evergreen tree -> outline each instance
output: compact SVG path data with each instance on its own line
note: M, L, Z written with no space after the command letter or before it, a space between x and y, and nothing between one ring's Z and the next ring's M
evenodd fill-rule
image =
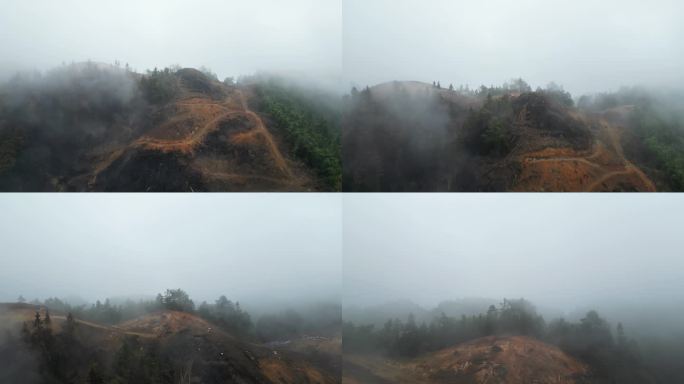
M104 379L102 374L101 373L97 364L92 364L89 369L87 381L88 384L104 384Z
M50 314L48 309L46 309L46 315L45 313L44 323L46 327L50 327L51 325L51 319Z
M75 331L76 325L76 323L73 316L71 312L69 312L67 316L66 322L64 328L64 332L67 336L72 337L73 337Z
M34 328L41 328L42 326L42 322L41 317L39 311L36 311L33 324Z

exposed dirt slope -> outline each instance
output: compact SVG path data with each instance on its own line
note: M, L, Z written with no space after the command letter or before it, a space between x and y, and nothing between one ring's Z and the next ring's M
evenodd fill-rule
M180 92L175 100L157 109L151 127L129 143L115 148L96 148L93 152L93 166L88 179L88 188L96 190L177 191L197 191L201 190L232 191L252 190L257 191L303 191L313 189L314 182L307 169L284 153L282 142L273 135L259 115L250 109L248 100L255 96L249 87L230 87L209 78L195 70L185 69L178 72Z
M83 342L89 343L112 356L120 347L125 337L137 337L141 343L156 343L161 351L169 356L175 361L182 361L188 364L188 373L190 382L219 382L298 384L296 383L331 384L340 383L340 370L334 371L335 367L313 358L307 353L246 342L240 340L216 327L210 323L192 314L172 311L162 311L137 318L114 326L103 325L77 319L77 332L81 337ZM0 304L0 321L3 330L18 331L22 323L32 321L37 310L44 318L45 308L27 304ZM59 332L67 318L63 314L51 312L52 325L53 331Z
M633 107L625 106L597 113L588 113L572 107L549 92L506 92L495 96L453 91L418 82L392 82L375 86L352 96L343 131L343 155L346 191L551 191L558 192L633 191L648 192L656 190L656 186L647 174L625 156L623 141Z
M488 337L465 343L411 360L392 360L375 356L345 356L345 366L343 382L348 384L365 383L413 383L420 384L449 383L488 384L503 383L511 384L536 383L542 384L561 383L571 384L591 382L588 366L555 347L527 337Z
M339 382L339 373L330 371L326 366L319 365L318 361L311 360L305 355L275 348L241 341L204 320L188 313L166 311L149 315L120 324L119 327L127 332L138 332L154 334L165 345L170 349L186 349L184 358L193 361L193 369L199 378L204 373L214 371L217 366L226 366L230 372L242 372L239 377L250 378L247 382L282 383L313 383L326 384Z
M576 149L569 147L547 147L541 150L518 155L522 166L520 174L514 188L517 191L566 191L571 192L629 191L650 192L656 191L655 184L635 165L625 157L621 142L624 127L604 116L610 113L598 116L586 116L572 110L571 116L586 126L591 127L593 142L588 150ZM527 123L524 115L517 123L523 125Z

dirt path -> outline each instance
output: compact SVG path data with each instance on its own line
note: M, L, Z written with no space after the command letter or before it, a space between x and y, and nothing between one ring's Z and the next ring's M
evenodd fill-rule
M135 332L126 331L115 326L107 326L83 320L79 319L73 319L77 324L84 325L88 327L121 334L125 335L136 336L144 338L154 338L158 336L154 335L155 334ZM52 319L58 320L66 322L66 316L54 315L53 314Z
M172 126L174 122L190 119L194 116L200 117L209 113L215 113L217 109L225 111L201 126L194 129L182 138L174 138L154 137L149 135L141 136L126 147L115 150L100 160L94 167L89 185L95 185L98 175L123 156L128 148L140 148L158 151L165 153L176 152L193 155L209 134L219 129L223 121L244 117L253 125L249 131L232 134L229 139L231 144L244 145L261 144L265 146L266 151L272 160L276 169L283 175L282 179L264 177L260 179L284 185L295 185L299 183L285 157L279 148L274 137L267 128L260 116L249 109L247 99L243 91L239 89L221 102L201 98L189 99L179 101L174 105L185 110L165 123ZM257 179L261 177L250 175L240 175L228 172L206 172L206 176L210 178L214 177L225 180L230 179Z
M531 154L523 156L522 163L527 166L537 163L563 163L568 162L585 165L602 172L597 178L581 188L581 191L588 192L602 191L608 184L606 182L617 179L634 177L645 191L652 192L657 191L654 183L636 166L625 157L621 142L621 136L620 129L601 117L599 121L601 132L607 140L605 143L597 140L592 147L591 154L577 154L577 156L553 156L554 148L550 148ZM599 162L602 158L618 165L623 168L615 171L614 166ZM558 153L564 149L557 149Z
M142 137L136 141L133 145L166 152L178 151L185 153L192 153L196 147L200 145L208 134L216 130L223 121L241 116L246 118L253 124L253 128L247 132L243 132L233 135L230 140L236 144L253 142L255 137L262 136L268 152L278 169L288 178L292 178L293 174L282 153L276 144L272 135L258 115L249 109L246 99L242 90L235 90L241 110L231 106L232 102L231 97L226 98L223 103L180 102L176 104L192 109L205 105L215 105L227 111L182 139L173 140L154 138L148 136Z
M245 112L237 111L229 111L215 118L200 128L195 130L189 135L181 139L171 139L155 138L147 136L142 137L135 141L133 146L142 147L156 150L164 152L172 152L193 153L196 147L200 145L208 134L216 130L221 122L228 119L241 116Z
M249 109L246 99L242 90L236 90L245 114L253 119L256 124L255 133L262 135L265 140L270 153L274 160L275 160L276 166L290 178L292 178L292 172L285 159L275 142L275 140L270 132L266 127L261 118L255 113ZM239 140L239 134L235 136L235 140Z
M295 186L297 185L296 181L288 180L289 179L275 178L266 176L254 175L249 175L233 173L210 171L205 171L204 175L214 179L230 181L237 180L247 180L251 179L265 181L283 185L291 186Z
M621 142L621 134L618 128L611 124L603 118L601 120L601 125L605 130L616 153L620 158L625 167L624 174L635 174L642 182L646 187L649 192L654 192L657 190L655 185L651 179L640 169L626 158ZM603 177L603 181L604 182L620 173L616 172L613 174L608 174ZM598 181L591 187L595 188L601 185ZM589 191L594 191L590 187Z
M575 157L545 158L529 157L524 160L529 163L550 162L578 162L583 163L591 167L600 168L601 166L593 162L589 161L589 158L579 157L573 158Z

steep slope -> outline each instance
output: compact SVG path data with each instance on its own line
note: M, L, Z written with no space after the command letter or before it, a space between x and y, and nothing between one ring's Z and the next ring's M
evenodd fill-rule
M353 191L656 191L655 184L638 166L626 158L622 146L629 106L597 113L584 112L568 105L564 95L548 91L525 92L503 91L496 89L468 93L444 89L418 82L394 82L376 86L353 95L347 107L343 140L343 155L345 167L345 190Z
M592 383L588 366L555 347L530 338L517 336L515 337L488 337L465 343L411 360L391 360L375 356L345 356L344 383L421 383L425 384L442 383L506 383L510 384L523 383Z
M208 78L198 71L187 69L178 72L181 93L177 98L157 111L157 123L150 129L125 146L104 154L95 166L88 186L96 190L183 190L188 191L211 190L225 191L240 190L268 190L305 191L313 188L313 182L303 167L285 155L281 149L283 145L273 136L260 116L249 108L248 100L252 93L250 89L231 88Z
M194 315L182 312L162 311L131 320L115 326L107 326L76 319L78 340L84 347L97 352L105 360L111 359L119 353L124 344L134 345L156 351L155 354L172 363L188 382L210 383L219 382L254 383L304 383L331 384L340 382L340 372L300 351L277 348L243 341L227 333L210 323ZM45 316L45 308L24 304L2 304L0 308L0 320L5 330L17 332L23 322L31 323L36 311ZM51 313L53 334L61 332L66 320L65 314ZM82 372L87 372L88 366L80 367Z
M315 107L310 108L307 120L298 120L296 141L283 123L262 107L265 96L258 91L267 80L259 78L236 84L219 82L216 78L194 69L158 70L142 75L121 68L94 63L60 67L42 77L16 80L0 86L0 189L6 191L307 191L336 189L321 174L327 165L309 153L321 150L319 142L308 142L307 153L303 154L301 142L327 129ZM292 96L294 87L283 86L283 95ZM298 91L306 95L307 88ZM285 111L296 115L300 111ZM302 101L302 108L309 105Z
M595 115L587 115L575 110L558 109L557 113L573 120L580 129L587 127L587 137L591 140L588 145L574 146L563 145L563 143L546 145L542 150L517 153L522 168L517 181L513 189L517 191L573 191L577 192L616 191L628 191L651 192L656 190L654 183L636 166L625 157L621 138L625 128L616 120L610 119L611 110ZM521 109L517 124L525 128L535 124L541 129L553 124L546 125L530 116L529 105L525 103ZM563 130L558 133L564 136L568 130ZM535 137L531 137L527 142L535 142ZM629 107L622 107L625 111L629 113Z

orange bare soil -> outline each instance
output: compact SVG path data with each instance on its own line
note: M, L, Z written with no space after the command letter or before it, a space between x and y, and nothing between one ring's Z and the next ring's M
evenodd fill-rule
M666 186L657 170L649 169L635 150L638 146L631 129L634 106L626 105L598 112L576 108L546 92L509 92L489 97L478 94L449 90L418 82L391 82L374 86L358 94L349 109L343 136L343 161L347 191L459 192L497 191L540 192L656 191L657 186ZM628 146L632 160L626 156L623 145Z
M181 76L180 84L182 91L178 98L158 111L161 120L139 136L119 147L98 149L88 184L90 189L156 190L164 189L165 180L172 179L173 186L166 189L236 191L250 190L303 191L316 189L314 178L303 165L284 154L282 141L273 135L262 118L249 108L248 99L255 97L249 86L229 87L216 82L211 85L221 90L224 99L194 91L185 86ZM150 173L150 180L159 177L162 181L145 181L145 175L140 173ZM163 175L164 167L175 170ZM128 186L129 179L134 185Z
M524 154L521 158L522 169L514 189L516 191L551 191L574 192L596 192L628 189L643 192L652 192L657 191L655 185L647 175L625 157L621 143L621 136L624 128L610 122L604 118L599 118L599 130L596 134L596 139L590 151L577 151L570 148L558 148L548 147L543 150Z
M590 373L587 365L566 354L556 347L528 337L517 336L513 337L487 337L468 342L411 360L393 360L376 356L359 355L345 356L345 366L343 383L354 384L367 382L408 384L465 383L505 383L512 384L535 383L544 384L559 383L568 384L583 383Z

